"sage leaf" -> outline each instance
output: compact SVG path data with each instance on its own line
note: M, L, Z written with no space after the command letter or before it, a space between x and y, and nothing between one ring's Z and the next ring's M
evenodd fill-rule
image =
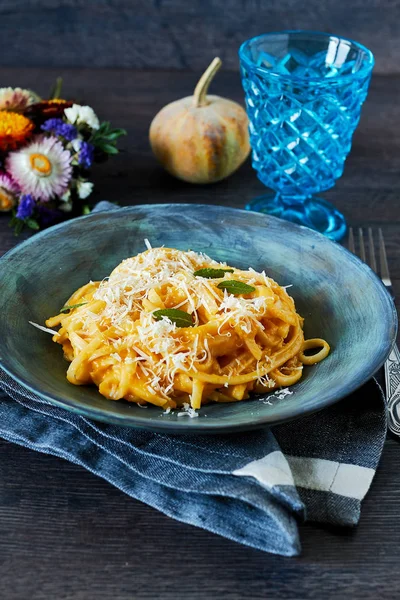
M84 305L88 303L89 302L84 302L80 303L72 305L65 305L60 311L60 313L67 313L71 310L79 307Z
M161 309L153 312L153 317L158 321L164 317L168 318L171 322L176 324L177 327L192 327L194 323L191 315L183 311L176 309Z
M225 273L230 272L228 273L232 273L234 270L230 268L203 268L194 272L194 276L214 279L219 278L223 278Z
M225 290L229 293L235 295L248 294L254 292L255 288L243 282L235 280L226 280L221 282L216 286L220 289Z

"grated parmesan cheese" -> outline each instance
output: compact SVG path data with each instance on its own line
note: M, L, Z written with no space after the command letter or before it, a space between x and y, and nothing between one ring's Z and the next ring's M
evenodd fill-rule
M174 379L177 373L196 372L199 366L211 357L207 338L199 340L199 334L182 338L182 330L167 317L155 321L152 312L160 307L181 308L191 314L195 325L201 325L204 311L208 320L218 323L218 334L230 338L232 334L229 328L237 327L247 334L264 328L260 320L266 313L274 297L260 296L250 298L238 297L216 287L221 280L235 279L235 272L226 272L222 278L211 280L193 276L196 270L206 267L225 268L227 263L217 262L204 254L192 251L184 252L178 250L152 247L148 239L144 239L146 251L121 262L108 277L101 281L93 296L94 300L103 301L103 307L99 312L83 311L78 316L84 320L82 328L89 332L101 325L104 329L113 328L115 332L108 342L112 348L111 357L122 366L131 365L146 376L148 393L167 399L174 387ZM262 273L251 270L240 272L240 278L270 288L272 280ZM263 368L268 357L264 356L258 367ZM168 290L173 290L172 299L168 304ZM179 415L192 416L186 410ZM55 335L56 331L46 330Z
M59 335L59 333L58 332L54 330L40 325L34 322L30 321L28 321L31 325L44 332L49 333L53 335Z
M283 388L284 389L277 390L274 394L278 400L283 400L286 396L294 394L293 393L293 391L292 391L287 388Z
M187 416L191 418L195 418L199 416L197 412L187 403L184 403L183 405L184 411L179 412L177 413L177 417L180 417Z

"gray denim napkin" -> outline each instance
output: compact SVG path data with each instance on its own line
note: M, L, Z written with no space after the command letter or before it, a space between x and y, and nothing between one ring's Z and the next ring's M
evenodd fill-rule
M294 422L258 431L216 436L184 436L168 435L114 426L92 421L45 402L18 384L0 369L0 436L7 440L41 452L55 455L80 465L108 481L130 496L148 504L173 518L202 528L264 551L287 556L297 555L300 551L298 522L304 519L345 526L356 525L359 519L361 502L369 488L380 458L386 434L386 410L382 390L373 379L350 397L323 411ZM95 210L107 210L116 206L102 201Z

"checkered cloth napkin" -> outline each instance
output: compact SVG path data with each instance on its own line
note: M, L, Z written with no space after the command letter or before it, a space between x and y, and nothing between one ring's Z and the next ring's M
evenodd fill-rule
M370 381L350 397L323 411L290 423L256 431L214 436L189 436L167 435L98 423L47 403L25 389L0 370L0 432L0 437L40 452L56 455L79 465L100 476L132 497L150 505L171 517L267 552L288 556L298 555L301 549L297 523L304 519L345 526L357 524L360 516L360 505L369 488L380 458L386 433L386 415L383 394L375 380Z

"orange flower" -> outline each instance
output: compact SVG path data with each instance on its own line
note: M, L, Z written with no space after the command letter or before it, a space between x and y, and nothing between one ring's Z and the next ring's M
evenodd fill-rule
M37 125L40 125L49 119L63 117L65 109L71 107L73 103L62 99L54 99L52 100L44 100L42 101L27 107L24 113L28 117L33 119Z
M30 137L33 131L34 127L33 123L26 117L17 113L6 111L0 111L0 151L7 151L16 149Z
M7 212L11 210L14 206L16 202L12 195L0 188L0 211L3 212Z
M49 104L62 104L66 105L67 104L71 104L71 101L69 101L59 98L53 98L53 99L45 101L43 102L47 102Z

